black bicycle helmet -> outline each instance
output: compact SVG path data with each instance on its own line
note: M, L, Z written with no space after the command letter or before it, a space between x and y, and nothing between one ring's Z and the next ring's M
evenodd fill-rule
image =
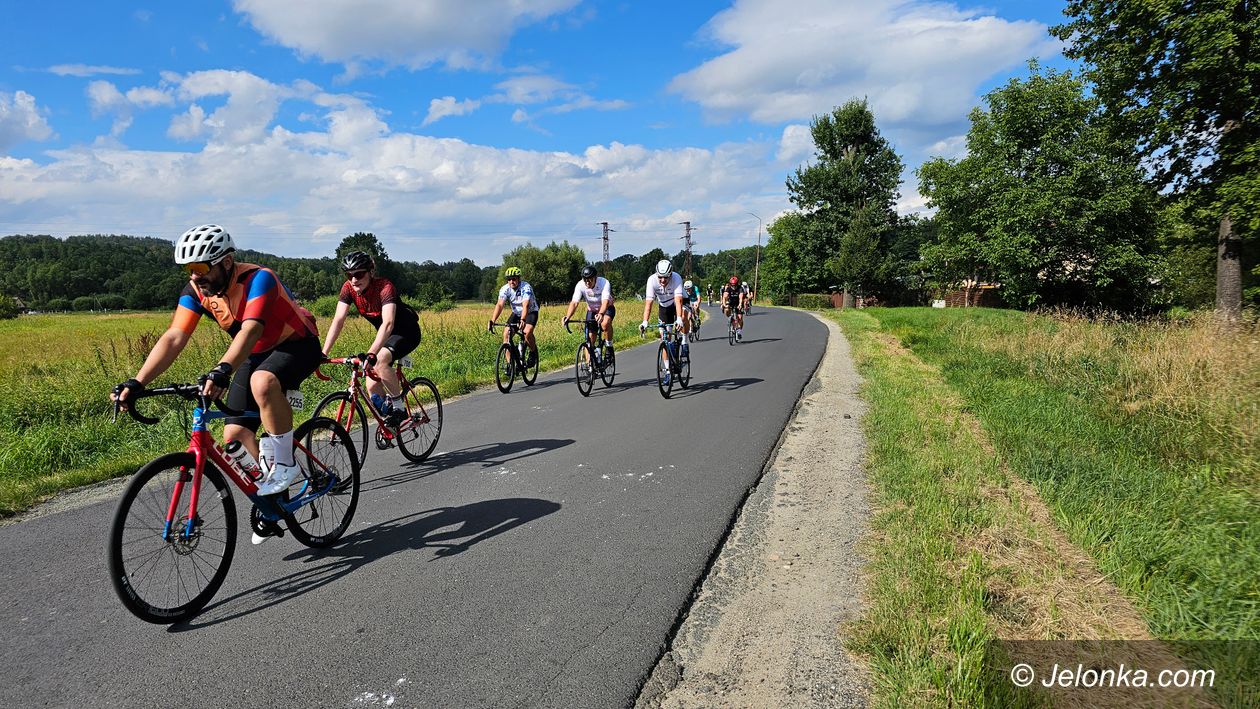
M342 259L342 267L344 271L353 271L374 268L374 260L368 253L356 250L345 254Z
M581 277L584 279L592 278L596 277L598 273L596 268L592 265L588 265L582 268Z

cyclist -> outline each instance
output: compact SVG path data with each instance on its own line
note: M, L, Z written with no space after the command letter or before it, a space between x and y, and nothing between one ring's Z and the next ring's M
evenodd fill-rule
M711 306L713 301L713 290L711 282L710 284L707 284L707 304Z
M111 397L123 405L169 368L188 343L202 315L213 319L233 337L225 355L202 379L204 395L217 400L226 390L228 407L244 412L259 411L260 417L227 417L224 429L224 442L239 441L263 466L265 475L258 487L258 494L274 494L286 490L300 471L293 458L293 413L284 391L298 388L323 360L315 319L296 300L271 269L234 260L235 245L229 233L217 225L207 224L189 229L175 243L175 262L186 270L191 278L180 295L170 328L159 338L134 377L116 386ZM260 459L256 434L260 420L271 435Z
M690 332L695 330L695 325L699 324L701 316L700 305L700 293L698 288L691 279L684 280L684 304L686 307L684 314L685 318L689 319L688 330Z
M585 299L587 307L587 320L596 319L604 336L604 358L611 357L613 352L613 333L612 322L615 317L615 310L609 282L604 277L598 276L598 272L594 265L587 265L582 269L581 278L575 286L571 302L561 323L567 325L581 300Z
M746 313L751 312L753 297L749 284L746 280L741 283L741 289L744 301L743 312Z
M743 316L743 309L746 303L746 297L744 291L740 286L740 279L732 275L723 291L723 313L729 317L734 312L736 319L736 341L742 341Z
M396 428L406 416L401 389L393 364L414 351L422 339L417 312L403 300L390 280L376 275L374 259L364 251L352 251L343 256L341 265L347 279L341 288L337 307L324 341L323 350L325 357L329 356L341 332L351 304L378 331L367 351L356 356L365 365L373 365L380 380L368 379L368 390L372 401L390 427Z
M490 333L506 303L510 303L513 312L506 321L510 324L522 323L521 330L529 348L529 361L523 365L527 368L532 367L537 362L538 352L534 332L539 313L539 307L530 284L522 280L522 273L520 268L512 266L505 270L505 285L500 289L499 296L487 329ZM503 342L508 345L511 332L505 328L503 335Z
M658 262L654 274L647 280L642 324L640 326L641 333L646 331L652 303L656 302L658 306L658 317L661 322L667 324L679 322L680 314L684 312L683 278L673 270L669 259L663 259ZM685 320L682 324L683 353L686 353L689 345Z

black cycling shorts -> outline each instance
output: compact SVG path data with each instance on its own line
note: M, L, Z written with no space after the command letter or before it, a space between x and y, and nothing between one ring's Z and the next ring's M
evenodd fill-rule
M304 380L311 375L324 359L319 339L314 336L282 343L269 351L251 354L233 375L225 402L228 407L240 411L257 412L259 407L253 395L249 382L253 371L267 371L276 375L283 390L298 389ZM257 416L245 417L226 417L225 423L240 425L256 432L262 422Z
M536 326L538 318L539 312L538 310L532 310L524 315L524 324L532 326ZM510 324L515 324L520 323L521 317L514 313L506 320Z
M419 346L421 339L418 326L413 332L400 333L393 333L387 338L383 344L383 348L389 349L393 355L393 361L396 363L403 358L415 350Z
M674 323L678 320L678 316L676 304L672 302L669 306L660 305L658 300L658 318L661 323L668 324Z
M605 314L610 320L615 318L616 311L615 306L611 305L606 309ZM589 311L588 309L586 319L594 319L598 315L598 311Z

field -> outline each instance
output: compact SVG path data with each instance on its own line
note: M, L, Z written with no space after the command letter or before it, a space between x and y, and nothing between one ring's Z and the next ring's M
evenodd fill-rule
M111 424L109 394L113 386L135 374L156 337L170 324L170 313L36 315L0 322L0 516L10 516L57 491L130 473L157 454L184 447L183 416L175 402L147 401L163 418L158 426L142 426L125 417ZM491 310L489 306L463 306L441 313L421 312L422 343L413 354L413 372L434 379L445 399L493 381L495 356L502 336L499 330L492 336L484 332ZM202 322L185 352L156 384L193 381L219 360L229 338L211 322ZM570 366L580 335L566 333L559 323L564 307L544 308L536 332L543 369ZM350 318L333 355L353 354L366 348L375 333L365 321ZM638 345L639 304L626 302L617 316L617 347ZM303 385L308 415L322 395L345 386L344 381L323 382L312 377Z
M1012 695L1010 682L985 674L999 640L1162 639L1178 652L1224 674L1214 698L1227 706L1248 706L1241 687L1260 673L1260 472L1260 329L1220 330L1208 317L1172 322L1107 322L994 310L873 309L835 314L851 341L866 385L869 470L879 508L871 547L870 610L855 632L853 648L870 658L879 678L878 705L1013 705L1032 698Z

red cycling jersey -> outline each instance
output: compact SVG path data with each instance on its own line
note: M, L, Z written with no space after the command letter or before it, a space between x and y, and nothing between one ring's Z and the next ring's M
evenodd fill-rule
M355 305L362 316L375 327L379 328L382 322L382 309L385 304L395 303L395 331L406 330L413 326L418 326L418 316L414 309L402 300L391 281L380 277L374 277L362 294L356 292L349 281L343 284L339 296L339 302Z
M315 320L311 313L297 303L291 292L280 282L273 271L255 264L237 263L229 277L228 285L223 293L206 297L190 281L182 292L171 325L191 335L203 315L215 319L222 328L234 337L238 333L242 324L248 320L258 320L264 324L263 333L253 348L252 353L267 352L283 342L318 336Z

